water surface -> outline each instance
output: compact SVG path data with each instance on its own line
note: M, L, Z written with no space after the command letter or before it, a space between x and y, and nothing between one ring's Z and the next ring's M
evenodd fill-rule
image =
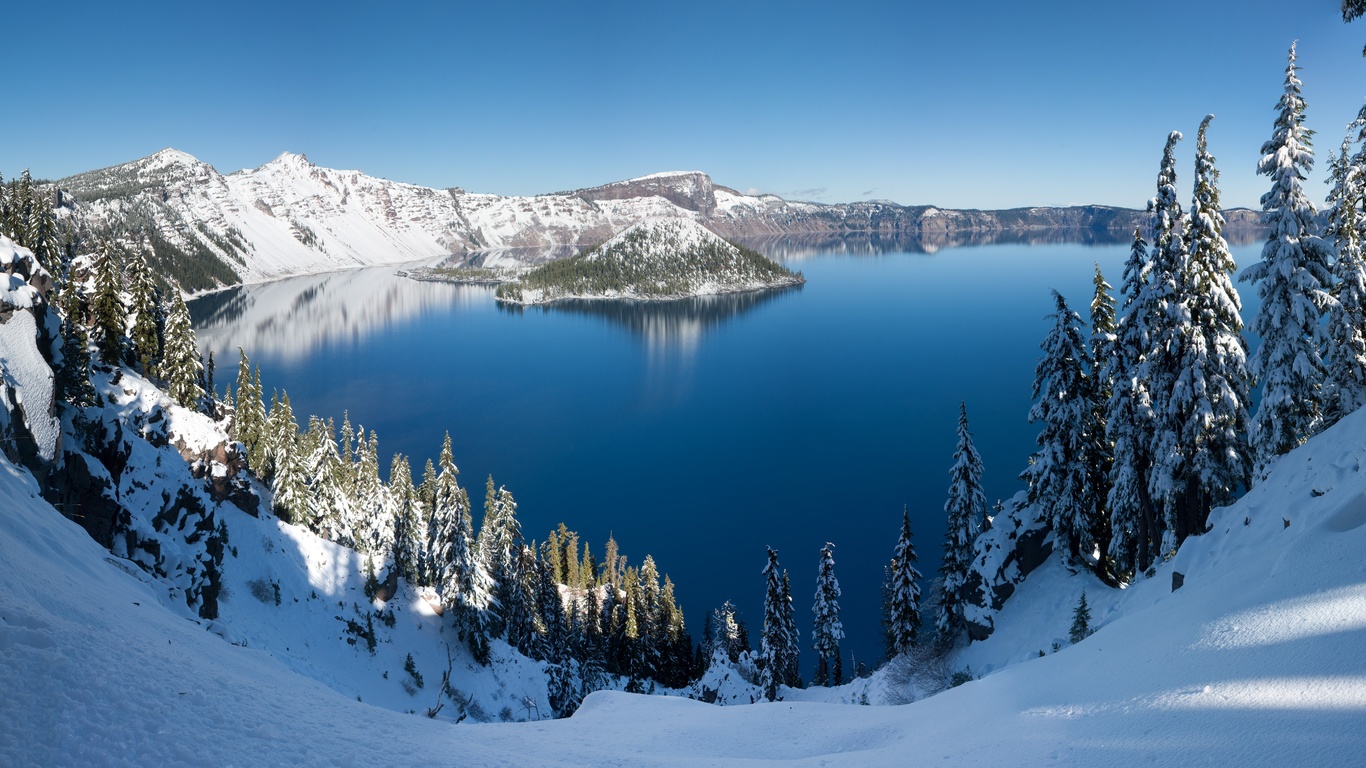
M577 302L545 308L501 309L490 288L410 281L387 269L360 270L241 288L196 301L191 306L201 344L216 355L220 383L234 377L237 345L262 367L264 389L287 388L297 415L342 416L379 433L381 454L406 453L418 474L450 430L461 478L478 504L486 474L515 493L525 534L538 539L563 520L599 553L610 532L635 564L648 552L674 580L694 639L700 639L705 613L729 599L739 606L756 642L761 621L765 546L775 546L791 576L804 651L810 636L810 608L820 546L834 541L846 632L845 656L872 663L881 655L879 611L881 573L896 540L903 504L910 507L922 573L931 574L941 557L945 499L959 402L964 399L985 467L988 502L1014 495L1038 430L1027 422L1033 371L1055 288L1086 318L1094 262L1118 285L1126 244L1020 243L942 248L932 253L832 243L772 243L767 250L806 275L808 283L796 289L664 303ZM1251 262L1257 246L1234 247L1240 264Z

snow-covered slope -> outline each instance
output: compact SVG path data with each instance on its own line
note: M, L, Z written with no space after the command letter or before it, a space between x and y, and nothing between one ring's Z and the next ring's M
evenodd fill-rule
M280 582L282 607L231 580L229 602L247 605L215 628L236 646L164 601L165 588L135 569L128 570L40 498L29 475L0 458L0 689L0 763L10 765L218 764L245 765L584 765L920 765L1017 766L1102 765L1358 765L1366 739L1366 473L1366 413L1358 412L1294 452L1240 502L1214 514L1212 533L1191 539L1155 576L1122 591L1110 591L1047 563L1026 581L998 617L993 637L964 651L958 659L984 678L907 706L887 707L792 702L716 707L683 699L594 693L570 720L522 724L454 725L356 702L376 683L367 679L340 681L345 695L297 673L318 634L288 629L287 612L305 589L337 595L329 562L306 567L307 583ZM299 547L281 557L328 558L327 548L307 547L281 526L238 517L230 541L244 550L262 538ZM1088 586L1097 632L1077 645L1052 652L1048 640L1064 636L1077 590ZM414 604L398 614L400 625L423 623L421 607ZM1184 587L1171 592L1171 571L1184 574ZM252 559L247 570L273 566Z

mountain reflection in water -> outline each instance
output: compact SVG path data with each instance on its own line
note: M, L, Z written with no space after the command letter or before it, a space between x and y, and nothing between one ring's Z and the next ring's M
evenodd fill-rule
M677 351L684 357L694 353L706 335L727 322L793 292L800 291L801 286L729 294L701 296L667 301L601 300L568 300L529 307L499 304L501 310L509 313L540 312L563 313L597 318L610 325L626 329L643 340L652 352Z

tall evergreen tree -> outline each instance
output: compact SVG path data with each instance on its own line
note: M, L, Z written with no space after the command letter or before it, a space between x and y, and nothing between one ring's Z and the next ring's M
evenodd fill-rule
M188 309L178 291L171 291L171 307L166 319L166 341L164 353L160 366L160 373L167 383L168 394L184 407L197 410L206 394L201 384L202 364Z
M1096 263L1093 281L1094 290L1090 310L1092 332L1090 339L1090 390L1088 396L1090 407L1082 460L1087 472L1086 508L1090 523L1089 537L1099 555L1095 571L1102 580L1113 582L1114 578L1110 572L1108 553L1113 536L1108 501L1114 458L1112 444L1108 435L1107 418L1108 406L1114 394L1114 387L1112 358L1115 354L1117 324L1115 302L1110 292L1112 288Z
M788 571L784 570L782 577L782 598L781 603L783 624L788 643L784 656L783 675L783 681L786 686L799 688L803 686L800 670L800 634L796 624L794 604Z
M122 354L122 334L124 310L120 297L122 286L122 278L119 268L118 259L113 247L107 243L101 243L96 252L93 279L94 284L90 307L92 315L91 332L102 363L113 366L120 365Z
M986 514L986 501L981 485L983 468L980 456L974 447L967 417L965 403L960 403L954 464L950 471L951 482L944 507L947 519L943 561L941 565L942 587L940 606L937 623L942 639L947 642L958 636L966 626L963 616L964 592L968 571L973 558L973 545Z
M418 562L419 568L418 583L424 586L434 586L437 580L434 557L436 536L435 503L435 496L438 474L433 462L429 457L424 465L423 478L417 489L426 536Z
M447 434L438 461L440 469L436 484L433 516L437 545L434 551L435 566L439 572L439 588L446 611L450 611L459 635L467 644L477 660L484 665L488 660L488 611L492 600L490 579L478 559L474 546L472 526L467 493L457 483L458 470L454 464L449 434Z
M378 440L376 433L371 430L368 443L362 439L358 445L355 475L355 492L358 526L362 534L361 547L377 564L377 570L382 570L379 565L389 565L392 561L394 544L393 535L395 525L391 500L379 476Z
M80 295L74 279L68 277L62 288L60 299L63 315L61 328L62 344L62 359L56 373L57 395L59 400L80 407L94 405L95 394L90 381L90 358Z
M502 608L504 618L510 621L519 620L510 614L518 609L518 564L523 541L520 525L516 517L517 504L513 496L506 488L501 487L487 497L484 520L479 543L479 553L480 559L492 582L494 599Z
M783 577L777 556L777 552L770 547L768 551L768 562L762 573L766 578L766 585L764 605L764 619L760 650L761 675L760 684L767 699L772 702L777 699L779 685L784 683L785 674L790 664L788 654L794 640L788 635L786 614L790 609L790 599L785 603Z
M308 504L307 470L298 437L298 426L286 391L275 413L271 415L274 476L272 480L273 500L273 509L279 517L287 522L302 522L307 512Z
M1257 173L1271 177L1273 187L1260 199L1271 231L1260 261L1245 269L1240 279L1254 283L1262 302L1252 328L1262 341L1250 360L1250 371L1261 384L1262 396L1251 426L1256 478L1264 478L1275 459L1298 446L1317 430L1321 416L1324 367L1320 352L1323 334L1320 315L1336 303L1330 294L1332 279L1326 247L1315 232L1315 210L1302 186L1313 165L1312 132L1303 126L1305 105L1296 71L1296 46L1291 44L1285 81L1271 140L1263 145Z
M144 373L149 376L161 376L158 366L162 357L162 328L164 321L151 271L140 248L135 248L129 252L127 260L129 313L128 324L128 335L133 345L137 359Z
M307 474L309 483L307 523L311 529L328 540L347 546L354 545L355 536L350 526L354 516L351 511L352 496L344 490L340 481L343 474L343 466L340 460L332 422L313 417L310 421L310 431L314 436L309 441L313 448L307 459Z
M1152 422L1152 398L1141 370L1149 346L1148 319L1153 310L1147 285L1148 245L1136 228L1129 258L1125 264L1123 276L1124 313L1117 324L1115 348L1105 375L1112 382L1113 392L1106 411L1107 436L1114 449L1108 499L1112 538L1109 550L1112 565L1118 573L1127 574L1146 571L1155 556L1159 533L1157 516L1148 491L1148 478L1151 468Z
M840 642L845 636L840 618L839 601L841 590L834 573L833 544L828 542L821 550L813 608L812 646L818 656L818 664L813 684L821 686L839 685L843 683L840 650Z
M1081 560L1083 537L1091 529L1087 504L1087 469L1083 464L1086 425L1090 414L1089 383L1085 372L1089 366L1087 349L1082 337L1080 316L1069 308L1061 294L1053 291L1056 309L1052 315L1053 325L1041 346L1043 354L1037 365L1033 393L1035 403L1030 412L1030 422L1043 425L1037 440L1038 449L1020 478L1029 483L1028 498L1051 524L1055 539L1069 564Z
M908 652L917 645L921 621L920 610L921 593L919 583L921 575L916 567L917 557L914 549L908 507L903 509L903 525L890 562L886 570L886 581L884 587L884 626L887 656L890 660Z
M1334 293L1337 303L1330 311L1326 329L1324 399L1324 424L1330 425L1366 404L1366 257L1363 253L1362 237L1366 224L1363 208L1366 191L1366 146L1353 155L1351 148L1351 131L1360 129L1356 140L1366 139L1366 107L1363 108L1342 144L1340 156L1336 158L1330 178L1328 227L1324 237L1330 240L1334 252L1333 271L1336 282Z
M393 551L394 567L397 575L412 584L417 585L418 558L426 536L420 532L422 521L417 493L413 485L410 465L408 459L400 453L392 457L389 473L389 492L393 523Z
M1206 142L1210 115L1200 125L1196 153L1196 177L1190 219L1188 267L1177 276L1183 327L1177 378L1159 420L1167 427L1152 453L1159 458L1154 476L1154 497L1161 500L1165 525L1176 545L1189 535L1203 533L1211 506L1231 502L1238 487L1248 482L1251 468L1246 439L1249 422L1246 407L1250 385L1246 370L1246 346L1242 336L1241 301L1230 277L1237 268L1222 233L1223 225L1217 184L1218 173Z
M40 195L34 201L33 214L30 225L30 239L25 245L30 248L42 266L55 276L61 274L63 265L62 252L57 222L51 203L47 197Z

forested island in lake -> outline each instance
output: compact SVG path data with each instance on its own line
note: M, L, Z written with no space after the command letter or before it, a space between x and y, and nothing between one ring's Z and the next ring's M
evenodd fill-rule
M527 305L582 298L665 300L793 286L804 282L804 278L756 252L726 241L690 219L652 219L628 228L601 245L575 257L547 263L499 286L495 295L500 302Z

